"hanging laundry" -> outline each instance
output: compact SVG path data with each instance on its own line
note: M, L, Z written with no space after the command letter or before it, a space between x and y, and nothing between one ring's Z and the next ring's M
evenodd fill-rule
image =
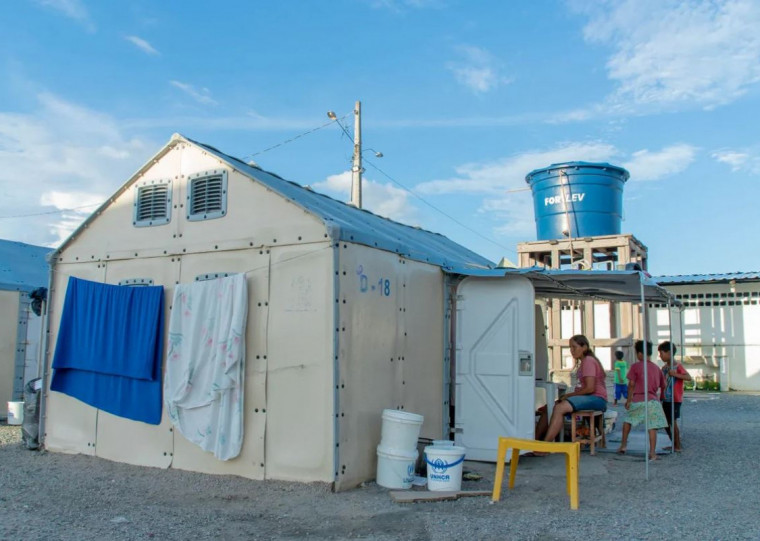
M231 276L176 286L170 315L167 359L164 380L164 396L171 421L186 438L221 460L230 460L240 453L243 437L243 408L245 364L245 335L248 300L246 278L243 273Z
M163 286L130 287L106 284L70 277L67 288L52 367L54 371L50 389L67 394L97 408L122 417L151 424L159 424L161 419L161 372L163 320Z

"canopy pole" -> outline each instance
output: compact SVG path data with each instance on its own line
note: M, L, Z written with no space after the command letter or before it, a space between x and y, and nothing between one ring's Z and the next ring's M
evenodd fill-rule
M648 407L648 397L647 344L646 309L643 276L641 271L639 271L640 289L641 301L640 305L641 309L641 326L643 338L643 354L644 370L643 368L645 415L645 447L644 451L645 457L645 480L649 481L649 440Z
M682 365L684 361L685 351L685 343L684 328L683 319L685 308L681 307L679 310L680 339L681 351L680 360ZM683 437L683 410L682 408L679 421L681 421L679 428L681 437ZM696 389L696 384L694 385L695 389Z
M675 454L675 443L674 439L675 435L675 425L677 421L675 418L675 384L674 380L670 380L672 384L670 405L671 409L671 449L670 454ZM671 300L668 298L668 307L667 311L668 315L668 333L670 345L670 354L671 362L670 367L672 368L675 358L673 348L674 350L674 341L671 316Z

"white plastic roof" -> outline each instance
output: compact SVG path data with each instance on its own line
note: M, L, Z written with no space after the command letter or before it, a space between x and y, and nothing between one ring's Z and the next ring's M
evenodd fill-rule
M484 270L464 269L455 269L454 273L469 276L499 277L511 275L521 275L531 280L537 297L579 300L599 300L621 302L642 303L642 297L645 303L670 304L674 306L682 305L672 294L644 273L639 271L555 270L538 267L527 268L489 269Z

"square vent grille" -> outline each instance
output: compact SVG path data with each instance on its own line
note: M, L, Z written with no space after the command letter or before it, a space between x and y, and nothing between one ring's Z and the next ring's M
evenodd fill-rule
M163 225L169 223L171 218L171 180L153 180L151 181L145 181L137 185L134 207L133 221L133 225L140 227Z
M195 175L190 181L190 187L187 204L188 213L187 218L190 222L218 218L224 216L227 210L227 171L210 171Z

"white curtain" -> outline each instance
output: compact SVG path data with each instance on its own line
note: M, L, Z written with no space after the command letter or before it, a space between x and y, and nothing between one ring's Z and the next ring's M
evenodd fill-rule
M230 460L240 454L243 438L243 423L246 321L248 304L245 274L237 274L228 277L176 285L170 316L166 366L164 380L164 398L171 421L186 438L221 460Z

